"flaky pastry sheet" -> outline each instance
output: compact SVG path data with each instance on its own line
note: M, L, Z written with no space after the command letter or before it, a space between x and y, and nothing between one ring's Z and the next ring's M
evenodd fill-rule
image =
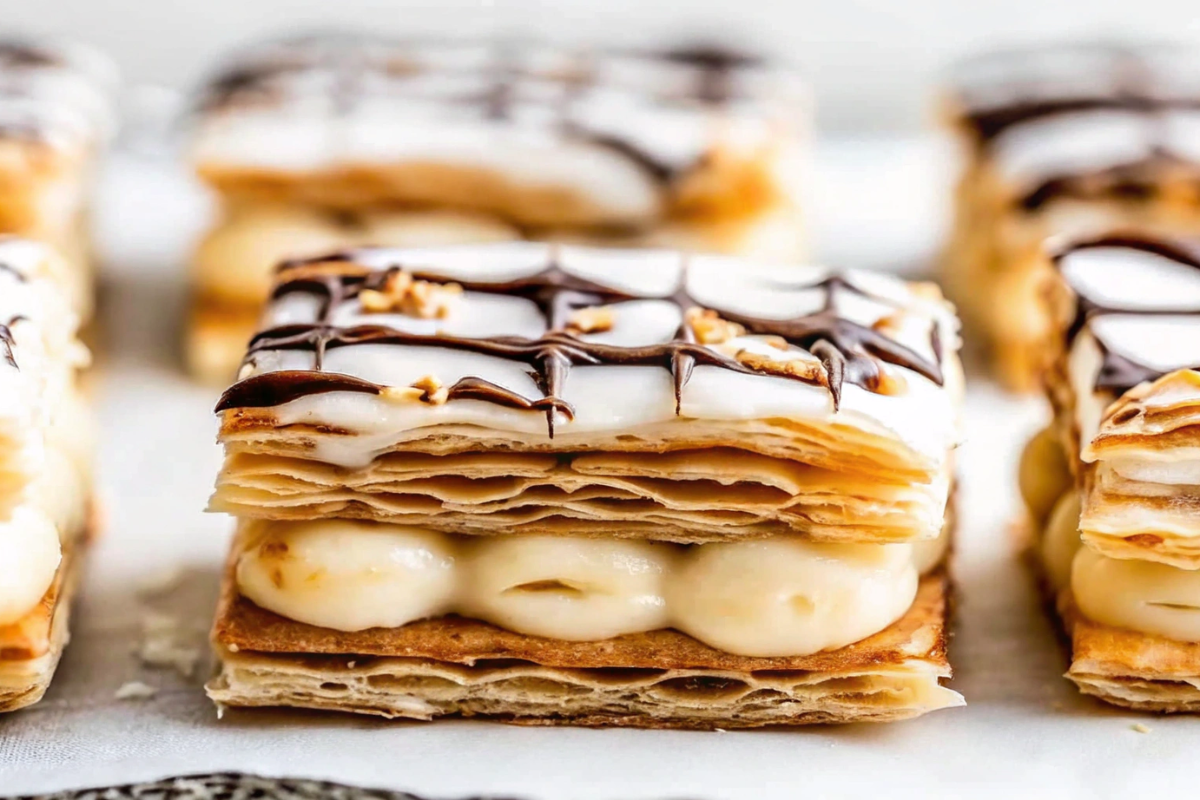
M429 719L447 714L492 716L518 723L703 729L835 722L899 720L963 703L961 696L941 684L951 673L946 657L947 579L941 572L923 579L915 604L902 619L884 631L849 647L799 658L749 658L722 653L674 631L658 631L593 643L571 643L514 634L480 622L451 617L410 624L402 628L345 633L294 623L239 598L231 578L227 577L213 635L223 665L207 688L214 701L229 706L288 706L356 712L395 718Z

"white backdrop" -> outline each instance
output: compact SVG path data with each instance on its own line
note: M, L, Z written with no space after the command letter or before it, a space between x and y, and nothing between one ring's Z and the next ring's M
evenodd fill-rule
M916 128L927 120L930 81L938 66L980 44L1078 36L1138 36L1200 39L1200 7L1183 0L903 0L0 0L3 30L63 34L93 42L112 53L132 80L179 85L193 78L221 49L241 40L279 30L337 25L403 32L436 32L469 36L501 31L530 31L566 39L641 42L720 35L796 58L807 68L816 89L824 129Z

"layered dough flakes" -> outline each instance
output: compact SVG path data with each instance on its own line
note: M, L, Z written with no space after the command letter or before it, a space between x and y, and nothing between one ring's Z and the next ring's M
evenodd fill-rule
M723 257L526 243L446 248L362 249L283 264L236 383L218 401L225 460L211 504L240 518L214 635L224 666L209 691L219 702L236 705L296 705L407 717L486 714L522 722L685 727L899 719L961 702L945 680L946 560L952 525L948 514L962 387L956 320L936 289L871 274L742 262Z

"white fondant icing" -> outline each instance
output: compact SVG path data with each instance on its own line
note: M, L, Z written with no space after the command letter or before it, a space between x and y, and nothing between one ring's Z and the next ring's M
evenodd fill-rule
M898 441L935 466L943 464L958 439L957 323L947 305L914 292L897 278L849 272L850 283L891 302L870 301L844 289L834 291L840 315L865 326L883 324L889 336L927 358L933 358L931 330L937 326L947 368L945 388L905 367L889 366L887 372L899 377L904 387L895 394L877 394L847 382L837 414L827 387L778 376L741 374L721 367L697 365L682 392L680 415L684 419L751 420L778 417L849 425ZM809 266L757 266L720 257L687 257L668 251L616 251L520 243L440 249L367 252L362 260L379 269L393 264L462 280L509 279L542 271L552 257L564 269L648 298L614 306L612 329L583 337L628 346L659 344L671 338L680 321L680 309L673 301L652 298L671 294L687 261L688 291L699 303L759 317L787 319L820 310L827 293L809 288L829 275L826 268ZM304 422L357 431L352 440L321 444L320 458L349 466L362 466L401 431L438 424L461 423L540 436L547 435L545 414L480 401L457 400L441 405L387 402L384 398L335 392L304 397L275 408L281 424ZM669 422L677 417L670 371L659 366L573 366L559 395L575 408L574 421L559 413L555 428L559 435L610 432ZM447 386L466 376L482 377L533 401L543 397L524 362L442 347L363 344L328 348L323 369L391 386L406 386L429 374ZM538 336L546 325L531 301L467 290L445 319L425 320L361 313L354 301L334 318L337 324L394 323L403 329L477 336ZM313 353L285 350L257 352L245 377L281 369L313 369ZM317 302L289 293L265 312L267 324L314 322ZM777 349L750 335L714 347L729 355L744 347L770 358L814 360L806 351Z
M211 105L199 118L192 159L203 168L266 169L302 172L351 166L382 167L409 164L434 164L487 171L525 188L564 188L588 199L604 221L633 222L656 218L662 210L660 178L629 151L635 151L670 171L688 170L718 146L737 153L763 154L796 133L804 105L794 77L762 68L734 65L716 79L735 100L714 105L701 99L710 78L698 67L667 59L564 51L548 48L412 43L327 38L263 46L230 66L231 75L261 69L253 94L245 88Z

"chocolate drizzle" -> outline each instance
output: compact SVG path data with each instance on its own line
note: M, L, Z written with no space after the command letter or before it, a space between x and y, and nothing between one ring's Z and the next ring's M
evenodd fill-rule
M1159 256L1193 269L1200 270L1200 250L1181 242L1173 242L1134 235L1114 234L1074 243L1054 253L1053 262L1060 271L1062 262L1070 254L1093 249L1112 248L1127 249ZM1168 372L1143 363L1115 351L1097 334L1094 339L1101 352L1101 364L1094 385L1095 390L1109 391L1119 396L1142 383L1156 380ZM1076 297L1075 315L1066 332L1068 347L1092 320L1105 316L1116 315L1200 317L1200 306L1151 309L1100 302L1083 294L1073 287ZM1200 364L1179 368L1200 370Z
M1174 167L1191 165L1189 159L1168 149L1165 114L1182 110L1200 110L1200 92L1175 92L1173 88L1197 72L1199 58L1184 47L1135 47L1100 43L1048 49L1035 49L993 54L978 60L986 74L997 71L1008 75L1008 79L975 81L979 85L972 87L970 61L961 67L967 73L960 90L964 110L963 119L981 148L988 149L996 138L1015 126L1049 117L1106 110L1139 116L1146 126L1146 139L1151 143L1144 156L1100 170L1049 174L1029 187L1015 202L1021 209L1033 212L1060 198L1091 199L1104 196L1139 201L1153 198L1160 190L1155 176ZM1037 64L1053 55L1074 57L1077 62L1069 71L1053 60L1039 71ZM1008 102L995 102L995 95L1007 95ZM1013 65L1004 69L1006 59Z
M336 311L366 290L381 291L401 264L374 271L354 263L366 253L353 251L285 264L272 297L273 301L296 292L321 297L315 323L281 326L261 332L250 342L246 362L252 365L259 354L269 351L298 350L313 352L315 372L268 372L237 383L222 396L216 410L275 406L309 394L342 390L379 395L383 388L357 378L322 372L328 350L357 345L424 346L471 352L525 364L543 397L531 399L478 377L463 378L448 389L447 400L464 399L482 400L518 409L545 412L549 436L554 436L557 413L571 420L575 410L561 397L571 367L605 365L658 366L671 372L678 414L684 389L696 365L716 366L743 374L774 375L829 386L835 409L840 407L845 382L877 391L882 377L879 361L900 366L941 384L941 344L935 321L931 327L932 361L874 329L849 320L838 312L838 295L847 291L895 307L891 301L870 295L841 276L830 276L814 284L779 286L781 290L825 292L825 300L817 311L792 319L771 319L719 310L725 321L743 326L748 334L778 337L816 356L825 368L822 376L753 368L738 358L699 342L685 312L703 306L688 294L686 267L674 292L668 296L640 296L570 273L559 265L552 247L548 264L535 274L503 282L453 280L467 292L523 298L534 304L546 322L546 332L536 338L509 336L469 338L440 333L418 334L370 323L341 327L332 324ZM670 341L645 345L619 346L581 338L566 329L576 310L646 299L666 300L678 306L683 320ZM449 282L446 277L413 270L412 277L418 281Z
M27 319L24 315L15 315L7 321L7 323L0 324L0 354L9 365L14 368L20 369L14 355L15 340L11 327L18 322Z
M0 41L0 68L33 68L54 67L62 64L61 56L45 48L31 42L19 40Z
M199 113L220 113L243 106L284 106L294 102L326 102L333 117L350 115L368 101L395 101L400 108L406 98L419 97L426 107L431 101L445 105L443 115L452 122L460 122L466 114L474 114L481 123L545 126L565 137L584 140L628 158L656 182L668 183L695 166L705 153L665 156L650 142L628 130L597 126L583 107L595 97L602 103L609 94L628 94L651 109L683 106L720 107L737 100L753 99L740 76L748 70L763 70L759 59L714 47L681 48L659 52L629 52L551 51L555 63L548 67L539 60L545 49L532 44L505 40L475 45L485 57L459 65L443 63L423 53L438 43L336 34L296 37L267 43L237 59L207 83L194 105ZM635 59L647 64L648 76L636 80L610 75L605 59ZM448 78L445 87L430 88L420 80L431 76ZM674 70L687 70L687 81L674 80ZM444 42L445 50L464 47L463 43Z

